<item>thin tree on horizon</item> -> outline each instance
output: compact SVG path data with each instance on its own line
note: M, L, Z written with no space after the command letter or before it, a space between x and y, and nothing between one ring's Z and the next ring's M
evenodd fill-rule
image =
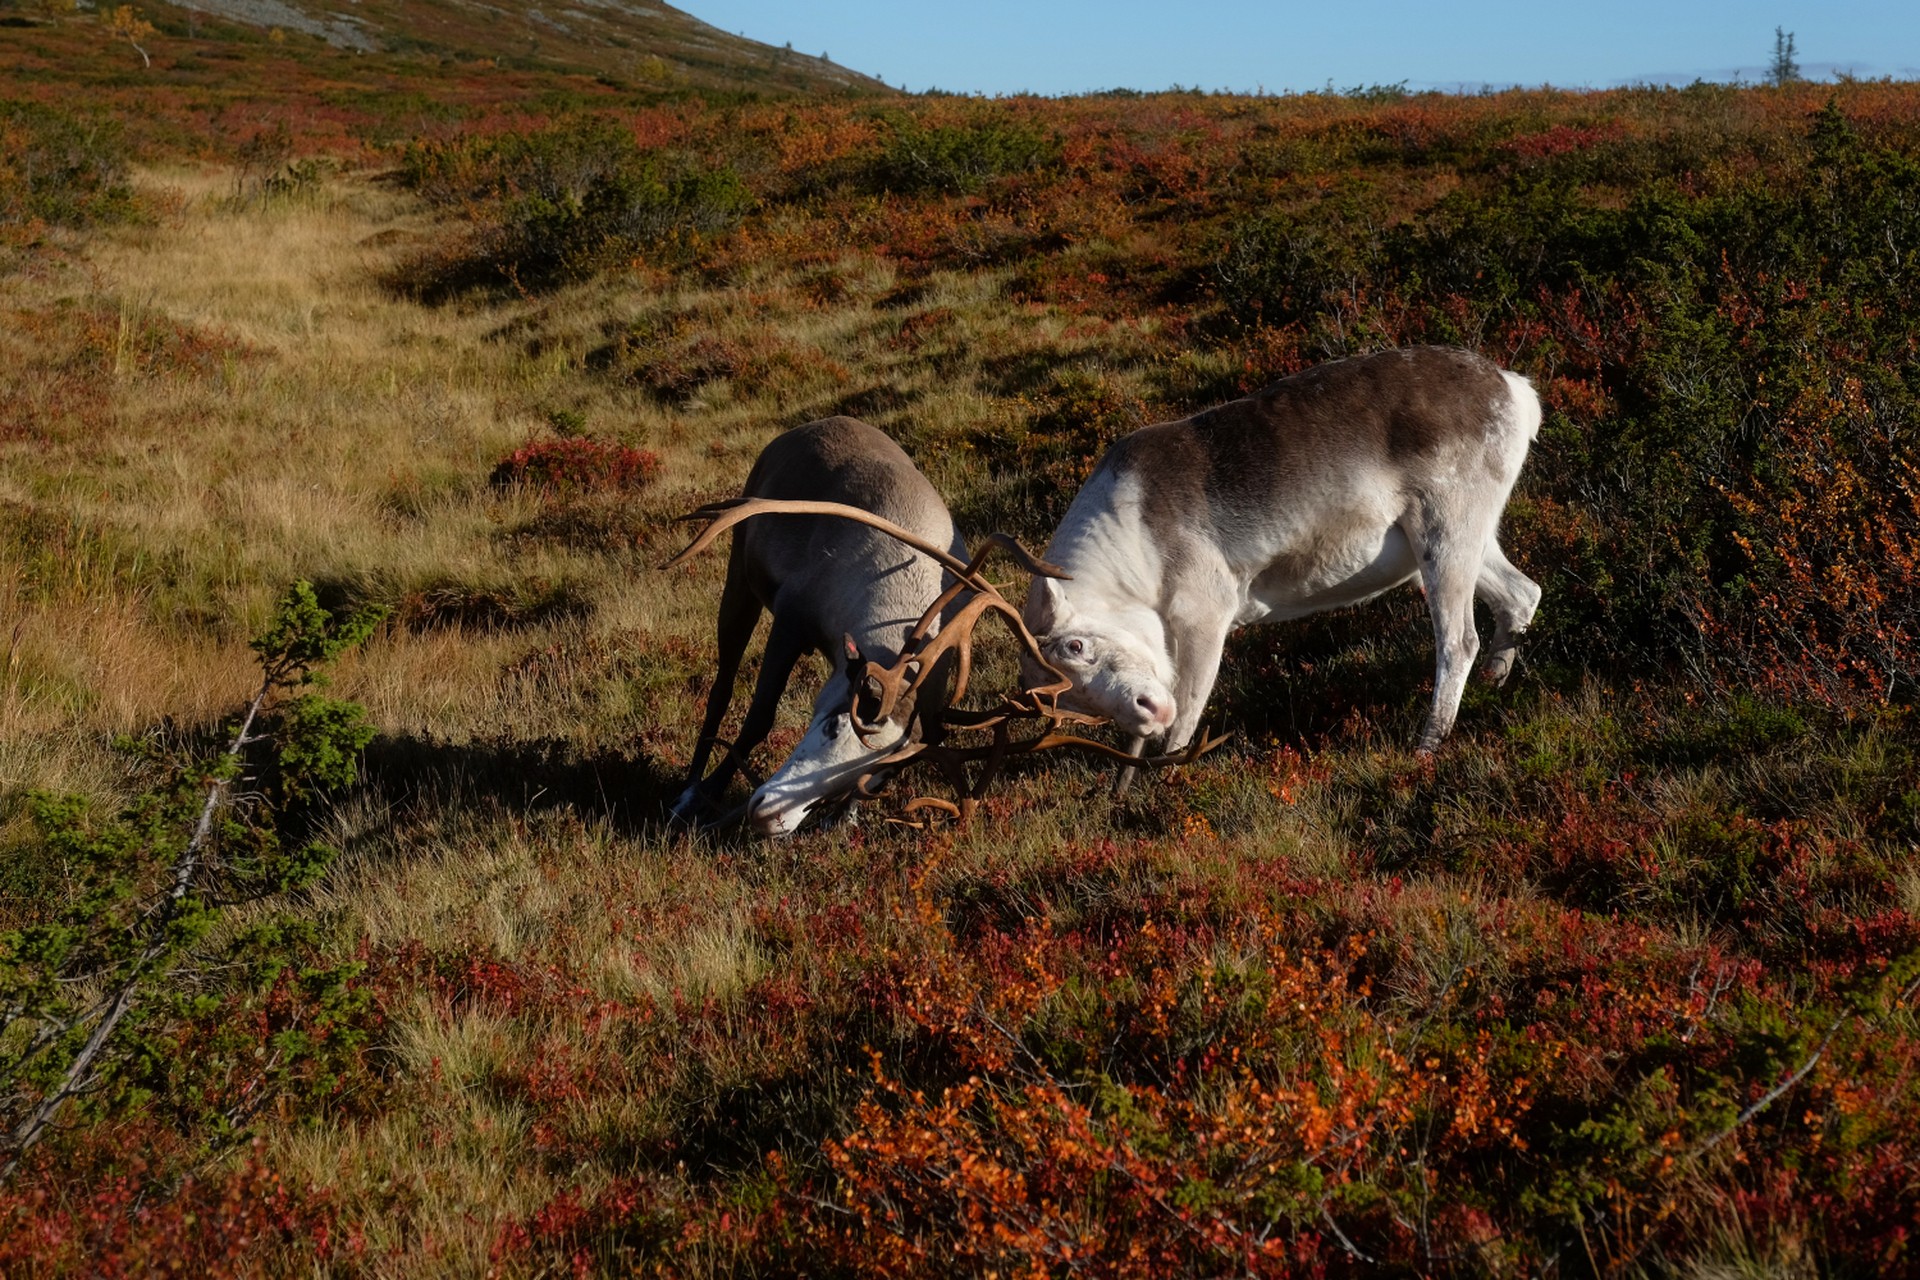
M1777 87L1798 83L1802 78L1800 68L1795 56L1796 50L1794 33L1785 31L1776 25L1774 52L1767 79L1769 83Z

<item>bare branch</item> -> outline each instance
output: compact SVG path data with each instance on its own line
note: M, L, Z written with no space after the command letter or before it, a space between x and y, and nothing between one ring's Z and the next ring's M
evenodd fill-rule
M0 1184L11 1175L28 1149L42 1136L66 1101L85 1092L92 1082L92 1066L117 1026L132 1008L136 991L148 975L148 968L165 950L165 917L171 916L187 893L199 868L213 829L213 819L232 779L216 777L202 806L192 834L175 865L166 897L162 923L155 928L155 938L127 970L127 976L112 996L106 999L99 1022L56 1086L45 1094L40 1104L19 1123L7 1139L7 1155L0 1167ZM227 757L237 755L258 715L278 682L270 671L249 704Z

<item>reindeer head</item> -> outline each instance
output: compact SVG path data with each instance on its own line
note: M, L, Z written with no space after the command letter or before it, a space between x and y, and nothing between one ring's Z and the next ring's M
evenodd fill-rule
M791 835L817 807L846 797L876 792L922 740L925 727L918 711L924 689L930 706L944 703L945 682L940 672L927 681L919 679L923 665L909 654L893 667L868 660L850 635L844 639L835 670L817 698L807 734L778 771L754 792L748 803L748 819L759 834L769 836Z
M1061 707L1109 719L1126 732L1142 738L1162 735L1171 727L1177 710L1172 690L1173 671L1164 638L1164 626L1157 612L1146 608L1075 607L1058 579L1036 576L1030 589L1023 620L1038 642L1039 655L1073 686L1059 697ZM1030 655L1022 659L1029 684L1040 674L1039 664Z
M756 789L747 807L753 826L763 835L788 835L818 806L833 797L875 795L891 774L914 764L935 764L961 795L958 804L923 796L907 804L908 813L933 808L965 819L1009 757L1069 747L1129 768L1187 764L1225 740L1201 735L1179 756L1141 757L1062 731L1070 726L1098 724L1099 720L1056 701L1073 692L1074 682L1054 667L1016 608L980 574L987 556L1000 550L1039 578L1064 578L1064 570L1035 558L1007 534L992 533L966 562L863 509L824 501L737 499L707 505L688 518L712 521L666 568L683 563L741 520L762 514L830 514L876 527L941 563L956 578L909 631L898 659L888 666L868 659L848 636L836 657L835 672L817 700L807 735L778 773ZM1022 691L982 711L959 709L971 676L973 633L987 616L1001 617L1021 646ZM1061 651L1080 668L1100 665L1087 659L1086 634L1077 629L1055 637ZM1133 645L1137 652L1124 664L1106 660L1112 671L1160 671L1166 660ZM1125 728L1151 712L1136 691ZM975 746L954 746L950 733L984 735L990 740ZM1012 735L1015 723L1038 723L1042 732L1022 739ZM1159 684L1165 717L1170 723L1173 699L1164 692L1165 676L1150 674ZM1047 616L1065 616L1064 599L1052 591L1045 597L1060 606ZM1087 686L1105 692L1114 681L1095 678Z

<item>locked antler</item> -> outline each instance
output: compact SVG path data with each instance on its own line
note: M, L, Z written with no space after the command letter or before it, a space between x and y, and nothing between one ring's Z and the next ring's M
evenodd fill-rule
M1063 579L1070 576L1063 570L1033 556L1008 535L998 532L988 537L971 565L958 560L949 551L872 512L840 502L735 497L712 502L676 519L678 523L711 522L686 548L660 567L664 570L677 567L713 544L720 534L747 519L762 514L803 515L834 515L873 527L935 560L975 590L997 595L997 591L978 574L977 565L993 546L1005 550L1030 572Z
M872 765L855 783L855 793L871 799L887 777L917 763L933 764L960 797L958 804L926 795L909 800L905 812L942 811L966 821L1011 757L1070 748L1122 766L1160 768L1190 763L1227 740L1204 731L1182 752L1150 756L1135 755L1063 730L1067 726L1098 727L1107 720L1058 706L1058 697L1071 689L1071 681L1048 662L1020 612L981 572L986 561L998 550L1032 574L1067 579L1066 571L1032 555L1011 536L997 531L981 541L968 562L871 512L838 502L740 498L712 502L679 519L711 521L692 543L662 567L674 568L713 544L721 533L749 518L765 514L838 516L873 527L942 564L957 580L937 597L908 633L897 661L890 666L868 661L865 676L879 702L872 718L862 717L857 698L849 714L856 734L866 744L909 694L920 733L908 732L899 747ZM1003 620L1023 652L1054 679L1003 698L996 706L975 712L954 706L967 692L972 670L972 643L978 624L990 615ZM930 715L918 697L948 654L954 662L945 700ZM987 733L987 743L963 747L946 741L951 733ZM1046 726L1029 738L1014 737L1014 724L1035 721ZM952 617L942 621L943 614L971 592Z

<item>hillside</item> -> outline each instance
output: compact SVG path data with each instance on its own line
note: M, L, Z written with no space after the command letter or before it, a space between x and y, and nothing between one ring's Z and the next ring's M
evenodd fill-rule
M1920 1205L1920 399L1920 85L1890 84L1474 95L1103 95L1067 100L652 93L579 75L227 36L246 75L227 83L155 40L153 75L81 18L27 32L34 54L0 69L0 999L0 1136L24 1133L132 967L138 1000L79 1095L0 1187L3 1274L875 1276L1911 1276ZM1411 751L1433 679L1432 629L1418 593L1235 636L1208 716L1232 741L1115 799L1085 762L1046 759L1010 770L968 828L897 825L901 793L782 843L666 828L712 674L723 552L663 574L688 510L733 491L777 431L843 412L899 438L974 537L1002 528L1039 548L1108 441L1343 355L1416 342L1471 346L1535 381L1548 414L1501 526L1502 547L1546 593L1508 686L1471 685L1452 739L1430 760ZM385 610L316 696L271 707L243 770L206 763L252 693L296 579L329 611ZM182 881L186 821L223 777L247 792ZM759 766L798 742L818 664L798 678ZM996 649L975 680L1008 688L1012 656Z
M136 7L155 33L141 43L154 62L145 68L135 50L106 29L107 11L60 14L26 0L8 0L0 15L12 14L5 29L12 74L70 87L100 80L141 81L168 85L217 76L226 92L287 90L286 63L298 64L302 75L381 85L385 92L401 91L397 83L419 79L418 91L438 99L444 93L431 82L448 66L598 77L609 87L644 93L696 91L764 94L888 92L885 84L814 55L769 46L709 26L686 12L652 0L603 0L566 9L525 3L497 6L470 0L358 0L348 9L296 0L203 0L182 6L158 0Z

